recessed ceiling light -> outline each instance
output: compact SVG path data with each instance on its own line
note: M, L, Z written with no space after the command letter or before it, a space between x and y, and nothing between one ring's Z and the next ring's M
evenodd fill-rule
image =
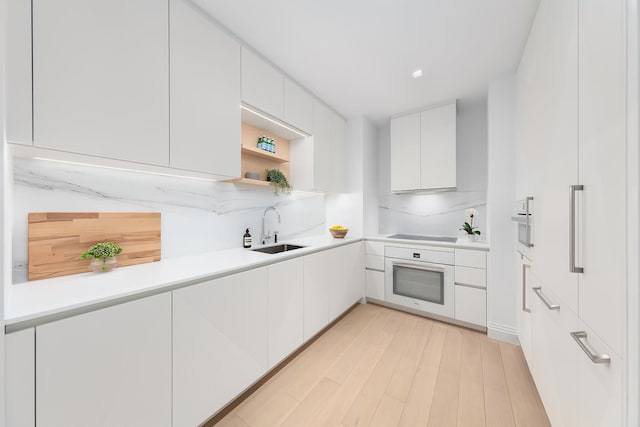
M422 69L418 69L412 72L412 77L414 78L418 78L422 76L423 74L423 73Z

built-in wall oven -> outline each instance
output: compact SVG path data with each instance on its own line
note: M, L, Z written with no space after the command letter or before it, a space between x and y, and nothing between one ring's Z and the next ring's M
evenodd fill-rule
M385 298L388 302L435 315L454 318L454 254L453 250L442 251L405 247L385 246Z

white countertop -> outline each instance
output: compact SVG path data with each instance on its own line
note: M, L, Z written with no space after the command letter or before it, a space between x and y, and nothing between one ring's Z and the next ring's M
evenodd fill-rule
M446 242L427 240L400 239L396 238L390 238L385 235L369 235L364 238L367 240L378 241L388 243L395 243L409 245L415 245L437 247L443 247L489 251L490 247L489 243L485 241L470 242L465 238L460 238L455 242Z
M137 296L158 293L257 267L358 241L360 238L333 239L331 235L291 240L285 242L307 247L277 254L267 254L240 248L229 249L181 257L168 258L157 262L117 268L107 273L90 273L73 275L16 284L5 291L5 325L10 326L85 308Z

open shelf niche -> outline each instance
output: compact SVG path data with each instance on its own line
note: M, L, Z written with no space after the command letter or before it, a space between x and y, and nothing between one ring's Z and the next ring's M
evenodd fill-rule
M266 186L270 185L266 178L266 169L280 169L290 182L290 141L275 134L243 122L241 130L241 178L233 179L232 182L239 183ZM263 135L274 139L276 147L276 154L257 148L258 138ZM247 172L256 172L260 174L260 180L250 179L245 177Z

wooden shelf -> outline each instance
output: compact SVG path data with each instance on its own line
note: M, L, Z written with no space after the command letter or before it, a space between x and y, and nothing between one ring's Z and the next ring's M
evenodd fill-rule
M245 184L263 186L271 186L270 182L266 181L253 179L245 178L235 178L237 179L232 179L228 181L237 184Z
M289 158L285 158L276 154L260 149L256 147L249 146L242 144L242 153L245 154L263 158L268 159L275 162L282 163L290 162Z

